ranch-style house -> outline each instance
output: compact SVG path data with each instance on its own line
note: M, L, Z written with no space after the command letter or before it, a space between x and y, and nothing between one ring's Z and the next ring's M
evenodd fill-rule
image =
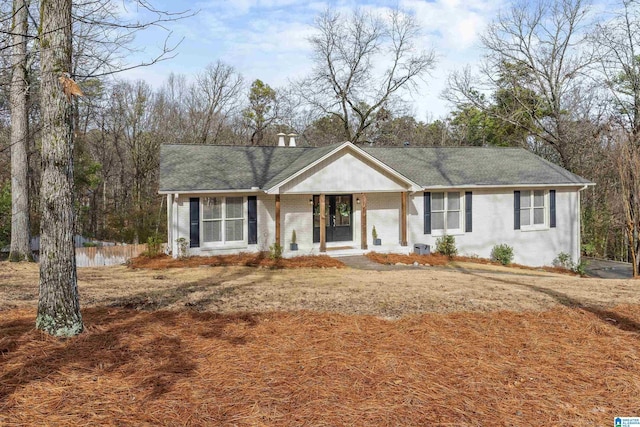
M436 239L446 234L454 236L459 253L489 258L493 245L505 243L514 248L514 262L531 266L550 265L560 252L568 253L576 263L580 257L580 193L593 183L520 148L483 147L375 147L356 145L349 142L321 147L296 147L292 135L289 147L284 145L284 135L280 135L280 146L163 145L161 149L160 193L167 196L168 240L170 253L178 257L181 242L188 247L186 255L209 255L264 251L276 243L282 246L284 256L315 254L343 255L364 253L368 251L406 253L435 246ZM295 231L297 251L290 244ZM378 240L373 239L374 226Z

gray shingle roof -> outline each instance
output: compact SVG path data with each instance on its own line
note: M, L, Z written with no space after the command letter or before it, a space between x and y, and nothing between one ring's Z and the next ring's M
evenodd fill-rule
M178 145L162 145L160 155L160 191L184 191L249 189L253 187L267 189L336 148L337 145L318 148L284 147L255 147L176 144Z
M381 148L363 147L364 151L398 171L423 187L485 185L490 186L513 185L574 184L579 185L590 184L591 182L524 149L518 148L490 147L411 147Z
M392 148L358 147L412 181L423 187L445 187L479 185L493 186L510 185L550 185L567 184L584 185L590 182L523 149L490 147L404 147ZM194 191L248 189L255 187L267 190L337 148L339 144L317 148L289 147L259 147L192 145L162 145L160 164L160 191Z

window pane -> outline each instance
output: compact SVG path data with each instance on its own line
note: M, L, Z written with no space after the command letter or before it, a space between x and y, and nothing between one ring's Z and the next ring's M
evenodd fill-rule
M345 211L341 212L337 210L336 209L335 222L336 226L346 226L350 225L350 221L351 215L343 216Z
M536 190L534 193L534 206L537 207L544 207L544 191L542 190Z
M520 204L521 208L529 208L531 205L531 201L530 196L531 198L531 192L529 191L522 191L521 193Z
M213 197L209 198L203 198L203 220L212 219L217 219L221 218L221 199L217 197Z
M535 208L534 211L534 224L544 224L544 208Z
M352 210L351 201L351 196L336 196L335 201L335 224L338 226L348 226L350 223L351 214Z
M432 211L440 211L444 210L444 193L432 193L431 198L431 207Z
M450 211L452 212L447 212L447 229L459 229L460 227L460 216L459 211Z
M221 231L221 221L203 221L202 225L203 227L203 242L219 242L222 240Z
M243 197L226 197L226 218L243 218Z
M456 211L460 209L460 193L458 192L450 192L448 193L447 204L447 209L450 210L456 210Z
M243 240L243 220L226 220L225 225L226 241L238 241Z
M444 212L433 212L432 215L432 230L443 230L444 228Z
M520 225L522 226L526 226L531 225L530 220L530 209L521 209L520 214Z

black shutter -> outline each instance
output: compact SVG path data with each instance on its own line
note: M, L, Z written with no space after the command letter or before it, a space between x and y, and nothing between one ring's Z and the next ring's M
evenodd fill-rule
M248 196L248 244L257 244L257 196Z
M556 227L556 190L550 190L550 225L551 229Z
M472 192L465 192L465 232L472 232Z
M514 229L520 229L520 191L514 191Z
M200 217L199 198L190 198L190 242L189 246L192 248L199 247L199 229Z
M424 234L431 234L431 192L425 192L424 195Z

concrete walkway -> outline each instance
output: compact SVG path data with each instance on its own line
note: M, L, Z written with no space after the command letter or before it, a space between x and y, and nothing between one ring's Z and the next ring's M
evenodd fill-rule
M364 270L383 271L396 271L402 269L412 269L421 268L420 266L406 265L388 265L376 263L365 256L361 255L355 256L341 256L335 258L341 261L347 266L354 269Z

